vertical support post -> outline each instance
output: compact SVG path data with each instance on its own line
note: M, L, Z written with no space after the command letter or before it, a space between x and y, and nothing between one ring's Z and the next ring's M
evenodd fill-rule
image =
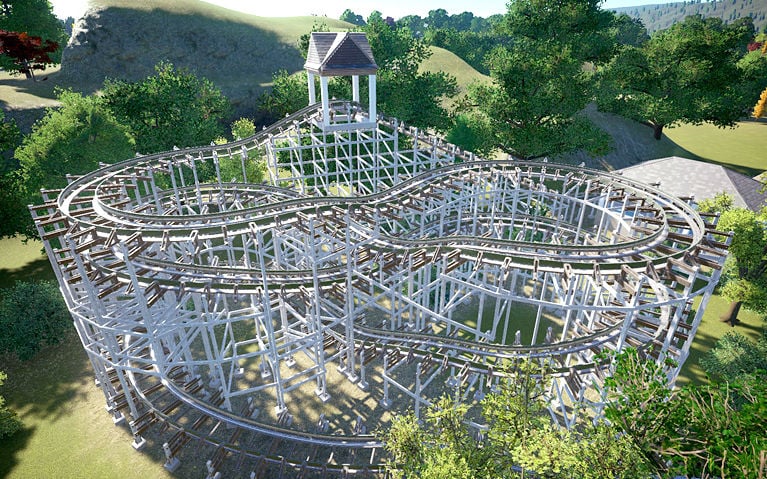
M352 87L353 99L352 97L353 102L359 103L360 99L359 82L359 75L353 75L352 78Z
M328 77L320 76L321 91L322 111L323 117L322 119L323 125L330 125L328 90Z
M369 75L369 94L368 92L369 100L369 117L371 122L375 122L377 117L376 104L376 75Z
M315 75L311 72L307 72L307 79L309 99L309 105L312 105L316 103L315 78Z

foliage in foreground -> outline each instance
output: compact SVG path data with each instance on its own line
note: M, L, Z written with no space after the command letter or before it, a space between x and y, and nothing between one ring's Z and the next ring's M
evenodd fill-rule
M382 435L393 461L392 470L407 477L438 478L483 478L524 477L528 474L536 474L540 477L603 479L649 477L652 471L651 465L629 437L621 434L618 429L604 424L594 426L586 421L578 430L568 431L560 430L551 424L551 418L545 407L544 389L534 375L546 374L545 369L532 362L522 362L509 369L509 379L499 382L493 393L487 395L482 402L482 415L489 428L478 442L464 422L468 407L444 396L428 410L421 426L412 413L395 419L390 429Z
M3 396L0 396L0 440L1 440L14 434L23 426L15 411L10 410L5 404L5 400ZM0 385L1 387L8 376L2 371L0 371Z
M666 368L634 349L629 348L614 357L613 374L605 383L607 423L592 424L588 419L568 432L554 426L546 409L545 390L534 376L545 377L547 372L533 362L516 363L508 381L501 381L482 402L482 418L487 424L487 431L477 441L465 423L468 406L443 397L426 413L421 425L413 414L395 419L382 437L393 460L391 467L398 476L435 478L440 477L492 478L509 477L594 478L705 477L759 477L760 458L767 453L767 386L765 373L751 371L730 382L725 381L704 386L687 386L673 392L669 387Z
M71 327L71 318L57 285L54 281L29 282L19 281L12 287L4 291L0 300L0 332L0 354L5 353L15 354L18 358L24 361L31 359L43 346L58 343Z

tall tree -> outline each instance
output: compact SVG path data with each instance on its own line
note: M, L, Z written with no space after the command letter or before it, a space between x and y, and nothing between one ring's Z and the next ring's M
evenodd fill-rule
M347 8L340 16L340 20L345 21L351 23L355 25L362 26L366 24L364 18L360 15L356 14L351 10Z
M732 196L723 192L700 202L698 206L700 212L715 212L720 214L718 229L722 231L732 231L733 235L729 250L730 254L725 264L720 284L722 296L731 302L730 308L720 320L728 322L734 327L737 322L737 316L742 306L760 314L767 314L767 225L767 206L759 213L740 207L735 207Z
M130 82L119 80L107 80L104 85L103 94L106 104L120 123L127 125L135 137L137 150L142 153L153 153L171 149L175 146L181 148L208 144L215 138L223 134L224 128L222 121L231 108L229 102L212 82L183 69L177 69L170 63L162 62L155 67L155 74L137 82Z
M638 121L652 128L655 139L661 139L663 128L672 127L681 122L696 124L707 122L720 126L732 126L752 103L754 95L745 71L738 63L753 35L753 26L746 23L726 24L719 18L690 16L666 30L655 33L650 40L640 46L625 46L601 72L600 108Z
M35 70L44 70L47 66L55 63L51 56L51 54L59 49L58 43L48 40L44 42L41 37L30 36L23 32L12 32L4 30L0 30L0 54L6 60L12 60L12 65L6 67L10 72L16 72L24 74L29 79L36 80L34 73Z
M524 158L532 158L562 153L583 148L595 153L607 151L609 138L580 113L594 96L592 75L584 66L585 62L600 63L605 61L614 50L614 39L609 29L613 16L599 8L599 0L565 0L554 2L547 0L515 0L509 3L509 9L498 29L499 34L512 38L511 45L497 47L486 59L494 83L475 86L471 93L472 100L489 120L494 134L495 147Z
M24 33L29 37L41 37L41 45L47 45L51 42L59 47L65 46L68 38L65 32L63 23L53 15L52 4L47 0L3 0L0 9L0 30L19 33ZM0 67L8 71L19 71L14 60L10 56L1 55L0 60ZM61 62L61 47L49 53L51 62L55 64Z
M26 208L27 204L40 202L40 188L59 188L67 185L66 174L80 175L98 168L100 162L112 163L129 158L135 154L134 142L127 127L120 125L105 106L103 100L96 96L85 96L69 91L58 91L58 99L62 106L47 109L45 116L33 125L32 132L23 139L22 143L15 151L15 158L19 163L19 169L8 173L2 179L4 195L0 208L3 225L0 229L1 235L25 234L31 237L37 236Z
M370 43L374 57L379 68L378 73L377 99L380 111L416 126L434 128L444 132L450 125L449 115L440 101L457 93L457 84L455 78L442 72L419 71L419 66L431 54L424 42L411 36L409 30L394 28L383 21L371 20L364 29Z

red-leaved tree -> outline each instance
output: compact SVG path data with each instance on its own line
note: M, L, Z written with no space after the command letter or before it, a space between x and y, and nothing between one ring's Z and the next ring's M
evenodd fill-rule
M42 70L48 65L55 63L49 55L59 48L59 43L49 40L43 41L41 37L31 36L24 32L16 32L0 30L0 54L5 55L13 59L17 72L25 74L28 79L35 80L34 70Z

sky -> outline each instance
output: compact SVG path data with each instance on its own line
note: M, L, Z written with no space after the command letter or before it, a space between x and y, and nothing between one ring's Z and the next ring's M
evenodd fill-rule
M366 18L372 11L377 9L387 16L397 19L410 14L426 17L429 10L443 8L450 14L457 14L467 10L478 16L487 17L493 14L505 12L507 0L477 0L473 2L462 0L421 0L417 2L410 0L388 0L384 2L380 0L293 0L271 1L231 0L209 0L209 2L246 13L263 16L282 16L315 15L338 18L347 7ZM80 18L87 8L87 0L52 0L55 15L60 18L73 17ZM602 8L615 8L669 2L662 0L608 0L603 3Z

